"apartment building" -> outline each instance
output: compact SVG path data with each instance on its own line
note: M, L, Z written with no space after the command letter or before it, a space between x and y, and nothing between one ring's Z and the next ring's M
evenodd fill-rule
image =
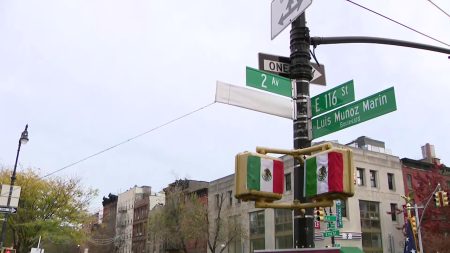
M117 207L116 222L116 240L115 244L117 253L132 253L133 226L134 214L134 208L136 199L140 199L142 195L151 193L151 187L147 186L137 187L139 186L134 186L134 187L118 195Z
M147 224L149 216L149 212L157 205L164 205L165 201L165 195L163 191L155 193L145 191L141 194L136 195L136 198L134 204L133 232L132 237L132 253L141 253L150 252L147 250L148 246L147 240L148 236Z
M357 247L367 253L371 252L376 253L398 253L403 252L403 246L404 237L402 233L403 217L398 211L404 202L401 197L404 193L401 164L399 158L388 153L384 147L384 143L365 137L361 137L347 145L354 151L354 160L356 168L355 186L355 196L342 202L343 209L343 227L340 235L335 237L336 242L342 246ZM258 249L286 249L295 247L293 236L293 215L291 210L277 209L262 209L254 208L254 202L242 202L234 198L234 174L210 182L208 193L208 208L210 217L216 215L218 211L215 200L220 196L226 195L226 204L223 210L224 214L231 219L239 218L247 232L247 236L234 241L227 246L226 253L246 253ZM293 181L293 158L289 156L281 157L285 162L285 194L280 202L292 202L294 188ZM331 240L322 236L325 224L321 224L321 230L315 230L315 247L325 247L331 245ZM332 145L344 147L344 145L334 144ZM331 212L336 212L334 206Z

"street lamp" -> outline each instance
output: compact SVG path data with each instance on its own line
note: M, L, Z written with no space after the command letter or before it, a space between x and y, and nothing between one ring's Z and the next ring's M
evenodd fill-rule
M11 178L10 188L8 197L7 201L7 205L6 208L9 209L10 205L13 188L16 178L16 172L17 164L21 146L22 144L26 144L28 141L28 133L27 128L28 130L28 124L27 124L24 131L23 131L19 140L17 153L14 166L13 172ZM3 220L1 238L0 245L0 249L3 248L5 240L6 234L6 229L7 221L10 213L11 212L7 211Z

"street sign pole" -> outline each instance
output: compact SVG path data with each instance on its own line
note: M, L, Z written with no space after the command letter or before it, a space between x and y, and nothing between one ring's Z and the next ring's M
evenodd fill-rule
M306 148L311 146L311 121L310 102L309 81L313 78L312 69L310 62L311 57L309 50L310 46L309 41L309 30L306 26L306 22L305 13L303 13L292 23L292 27L290 33L290 55L291 65L290 69L291 79L295 79L293 87L294 114L293 127L293 135L294 149ZM313 209L310 208L306 210L305 216L298 210L294 210L294 248L314 248L314 219L304 217L313 217ZM300 200L303 204L306 200L303 192L304 184L304 169L301 165L299 159L294 159L294 199Z

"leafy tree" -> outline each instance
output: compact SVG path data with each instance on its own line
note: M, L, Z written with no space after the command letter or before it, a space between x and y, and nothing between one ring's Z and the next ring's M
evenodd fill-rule
M450 234L450 206L446 207L436 207L434 204L434 197L433 193L439 183L444 191L449 191L447 184L448 177L444 176L440 173L440 168L445 165L439 165L433 164L433 167L426 173L413 172L412 175L414 191L408 194L417 202L418 206L424 206L429 203L423 214L423 209L419 209L419 216L423 217L420 224L424 252L446 252L450 247L450 242L449 238ZM414 210L410 211L414 214Z
M90 189L83 189L79 179L69 178L70 179L54 178L41 178L38 172L30 169L17 173L16 185L21 186L21 192L18 209L17 213L9 216L8 223L8 234L9 240L4 244L7 246L12 245L16 248L18 253L23 253L28 252L32 246L36 246L40 235L43 239L44 244L49 242L53 244L66 244L69 242L80 242L85 238L85 234L82 228L82 224L85 224L89 216L88 215L87 209L92 198L96 196L97 191ZM3 168L0 172L0 182L3 184L10 184L10 179L11 171Z

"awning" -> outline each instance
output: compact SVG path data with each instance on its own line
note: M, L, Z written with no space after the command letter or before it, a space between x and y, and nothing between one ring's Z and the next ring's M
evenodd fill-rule
M356 247L341 247L340 250L341 253L364 253L360 248Z

